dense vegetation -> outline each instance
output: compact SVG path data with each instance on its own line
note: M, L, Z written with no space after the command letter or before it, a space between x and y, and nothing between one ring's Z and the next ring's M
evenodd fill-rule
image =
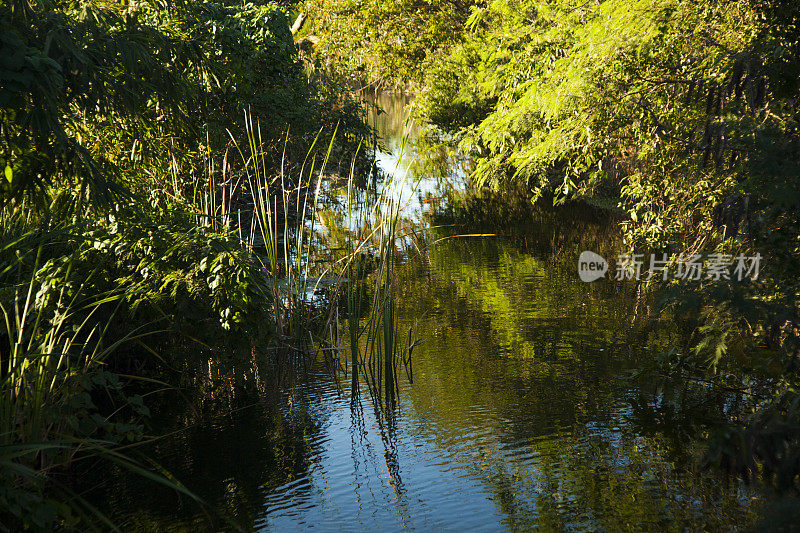
M256 227L279 233L291 225L311 176L299 171L305 157L349 165L358 143L366 131L359 104L309 76L295 46L286 9L276 4L216 1L164 3L5 1L0 6L0 169L0 310L0 522L3 530L52 530L56 525L86 529L105 520L66 483L60 482L71 464L100 456L147 478L183 490L179 484L134 460L130 446L145 439L149 410L140 391L162 389L164 376L187 377L202 363L222 374L234 364L249 366L257 354L250 348L266 346L282 332L274 286L264 272L276 279L278 264L258 260L267 243ZM267 227L252 212L255 197L280 209L281 226ZM284 200L278 201L268 183L280 176ZM336 129L338 141L326 152Z
M800 489L800 319L798 315L800 220L800 5L791 0L598 0L376 1L330 0L293 6L221 0L129 3L2 0L0 7L0 303L0 524L11 530L86 526L104 520L66 484L56 482L70 464L98 454L152 480L188 492L115 449L144 439L148 408L135 386L144 382L160 385L165 370L209 362L210 349L225 346L213 364L252 363L260 347L289 336L306 336L291 313L295 296L309 289L300 271L315 252L304 221L335 215L316 212L320 169L345 170L368 132L361 107L338 84L344 81L415 89L424 119L475 161L472 177L476 186L525 193L535 202L561 203L578 199L618 211L625 250L638 253L764 255L760 278L744 283L707 279L650 285L686 339L647 367L648 376L686 384L686 393L655 414L655 403L639 405L640 416L672 416L681 431L711 440L707 459L748 480L760 475L782 490ZM346 302L355 368L363 315L379 310L367 333L385 343L370 342L371 388L393 396L390 371L397 354L391 289L378 282L371 311L353 294ZM392 276L397 205L371 196L376 209L354 226L378 241L379 281ZM340 223L331 225L331 239L352 258L342 270L355 281L372 261ZM296 36L289 27L298 11L307 21ZM510 207L501 201L487 217ZM190 363L172 354L191 351Z
M428 74L427 113L432 122L458 134L462 149L477 153L476 181L502 188L518 182L530 187L535 199L546 193L557 202L580 196L620 207L629 215L623 226L630 251L667 251L675 258L682 253L764 254L765 267L756 283L704 280L664 288L664 305L672 305L690 340L667 355L659 372L683 379L709 379L747 398L743 405L708 415L703 432L727 419L731 425L720 433L708 457L748 479L761 473L783 488L797 487L798 400L795 390L797 384L798 196L798 96L800 8L792 2L603 2L495 2L473 12L467 24L468 37Z
M367 0L325 0L321 2L298 3L297 8L308 16L302 33L322 38L315 48L320 61L355 84L366 83L389 89L419 88L424 76L441 53L460 40L463 26L473 3L467 0L438 1L434 0Z
M733 283L725 279L663 284L657 288L663 309L671 308L687 340L656 361L655 375L684 382L702 396L700 403L719 407L691 413L693 433L713 438L708 459L747 479L761 475L780 488L798 488L800 422L798 308L800 141L798 101L800 90L800 5L787 0L748 0L740 2L661 0L498 0L468 5L399 3L406 10L398 15L392 2L361 10L340 2L321 2L322 14L353 30L322 36L321 47L327 40L359 64L343 65L372 83L388 78L399 84L416 84L424 117L474 158L473 180L477 185L503 190L527 189L533 200L560 203L578 198L627 213L622 225L626 251L668 253L674 262L683 254L763 255L763 267L757 282ZM435 14L452 9L460 29L428 42L442 19ZM380 31L400 25L391 39L381 39ZM745 400L720 404L720 392ZM686 408L679 401L669 409Z

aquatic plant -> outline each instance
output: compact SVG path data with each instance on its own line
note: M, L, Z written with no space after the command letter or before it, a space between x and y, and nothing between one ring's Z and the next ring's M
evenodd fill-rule
M379 186L377 182L361 190L357 185L356 164L358 153L353 157L347 183L346 203L347 209L346 225L341 233L344 242L328 242L316 229L333 224L332 217L325 218L320 209L320 191L333 143L332 139L318 167L313 144L297 176L289 180L282 167L279 175L270 175L262 154L260 128L246 114L247 150L236 145L243 160L254 211L254 216L247 245L269 279L277 339L292 344L292 349L315 355L322 349L337 353L345 348L337 344L342 326L338 303L343 298L345 302L347 335L350 353L351 389L357 393L359 374L363 374L376 398L383 395L389 403L394 401L399 348L394 306L394 284L396 277L396 251L406 175L388 174ZM323 288L328 295L327 308L321 309L317 291ZM340 254L327 253L317 258L315 240L324 249L340 250Z
M74 237L75 227L60 227L45 233L34 232L23 234L0 249L5 264L0 276L4 282L0 289L0 306L3 328L0 332L0 483L0 516L5 527L15 530L29 529L48 530L54 527L93 527L100 524L113 529L112 524L68 485L54 481L52 474L67 468L76 461L98 458L114 462L130 472L167 485L189 496L195 497L177 482L141 463L126 448L142 438L142 421L149 413L140 396L126 392L124 381L138 378L121 376L113 370L124 346L143 342L157 330L146 324L117 332L118 314L125 309L126 296L125 287L111 287L101 292L96 281L106 274L103 262L95 263L87 268L86 257L78 253L55 259L47 256L47 248ZM20 252L26 246L34 246L29 252ZM7 259L16 254L16 261Z

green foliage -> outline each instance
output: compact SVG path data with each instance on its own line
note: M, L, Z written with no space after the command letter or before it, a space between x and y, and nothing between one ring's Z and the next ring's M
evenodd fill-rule
M474 180L479 184L507 190L526 186L536 199L611 198L628 214L622 225L626 247L679 253L763 254L763 267L757 283L676 283L660 296L689 339L672 354L681 361L679 374L700 376L728 391L725 375L744 382L749 373L765 384L763 403L751 408L753 423L745 422L743 412L726 411L731 428L721 449L733 449L722 462L740 475L745 456L749 471L759 470L775 480L800 472L781 450L791 445L798 414L782 394L798 384L798 289L799 245L800 117L797 111L800 34L800 9L796 2L759 0L739 2L664 0L653 1L497 0L474 10L464 27L464 38L440 65L428 71L422 109L430 122L455 135L462 150L475 156ZM768 447L762 439L776 439Z
M513 179L530 184L536 192L552 190L563 196L590 194L600 183L617 189L632 217L648 214L643 221L633 217L632 238L639 242L678 242L710 229L712 207L738 189L736 177L752 169L763 175L768 161L782 163L781 173L794 172L789 152L794 143L787 98L795 97L778 71L787 68L787 58L774 40L785 27L773 18L761 17L759 3L703 3L671 1L651 2L494 1L485 9L476 9L467 24L468 38L451 52L448 62L456 68L431 69L428 76L427 115L436 125L460 132L462 148L477 155L477 182L501 186ZM772 168L769 180L776 183Z
M223 156L230 145L228 130L236 132L244 109L262 120L265 144L274 162L279 161L287 128L292 132L289 154L298 146L304 151L323 125L330 132L338 122L354 129L339 140L356 142L365 129L359 122L357 107L344 95L331 95L306 78L283 9L274 4L236 4L217 1L182 3L169 7L154 2L115 6L101 2L75 3L41 1L0 6L4 53L0 65L0 103L0 161L5 179L0 181L0 192L4 201L24 195L47 196L47 186L75 186L79 192L89 189L96 201L107 201L127 189L146 195L184 195L207 177L208 158Z
M298 54L283 6L265 2L243 3L224 0L128 3L9 0L0 4L0 242L0 464L0 529L21 530L84 529L100 523L112 527L78 496L55 482L52 473L67 470L73 460L97 454L159 483L165 478L117 453L113 447L142 440L149 410L131 380L163 385L159 378L191 354L196 364L212 361L222 369L253 364L255 346L270 343L280 306L252 248L241 241L253 216L245 177L251 156L258 152L266 180L278 165L290 171L319 137L329 139L339 124L338 157L355 146L368 131L356 101L310 79ZM260 122L259 137L238 159L228 156L235 145L244 145L243 111ZM302 226L304 219L293 202L283 202L284 214Z
M347 72L358 81L399 86L418 84L423 80L425 72L448 47L459 40L463 23L468 16L472 2L461 0L440 1L432 0L403 0L383 1L326 0L302 5L301 9L308 13L307 31L318 34L322 39L316 47L335 70Z
M8 457L9 466L0 479L0 497L6 501L2 522L44 531L56 527L85 527L101 520L83 500L72 495L69 488L51 484L47 471L66 468L72 460L90 454L109 459L114 446L141 441L150 412L141 395L132 390L127 369L135 367L140 375L173 365L176 348L191 346L196 354L198 345L226 348L216 360L220 365L251 363L251 344L270 338L270 308L266 280L238 239L225 232L212 232L192 224L184 213L154 213L154 220L120 209L116 215L74 223L52 222L26 210L4 210L3 247L0 251L0 307L4 317L0 338L0 459L5 462L4 449L21 449L20 453ZM112 457L135 470L139 468L127 457ZM140 475L155 476L149 469L139 471Z
M137 17L94 7L90 3L79 6L38 2L30 4L20 2L2 5L2 29L4 52L0 69L2 113L0 156L13 171L13 179L3 184L4 199L35 187L41 191L60 177L80 179L83 186L89 185L100 198L108 198L107 186L116 172L114 162L121 152L114 142L115 130L124 129L140 135L158 123L161 129L189 127L186 118L194 99L187 81L180 76L181 69L189 68L192 55L180 40L141 24Z
M486 59L479 45L472 41L467 41L453 48L449 56L435 63L426 73L427 84L422 100L426 116L428 120L446 131L456 131L480 123L490 114L496 102L496 98L490 95L484 95L468 88L476 84L483 71Z

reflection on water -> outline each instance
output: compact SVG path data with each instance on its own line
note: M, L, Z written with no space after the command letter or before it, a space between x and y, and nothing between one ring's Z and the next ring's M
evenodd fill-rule
M368 121L381 135L375 156L377 165L385 174L392 175L397 183L403 183L397 191L395 199L400 200L404 206L404 215L406 219L419 220L432 200L444 198L451 191L465 189L468 175L468 161L443 145L427 143L420 137L421 127L415 118L413 97L381 93L370 99Z
M322 530L527 530L532 528L594 530L721 529L750 519L749 493L740 487L723 483L712 473L688 472L686 457L671 449L660 437L638 431L630 410L642 393L621 377L671 341L671 331L631 329L641 305L633 286L607 281L585 284L577 279L574 262L583 248L610 255L619 243L610 215L582 207L530 211L528 219L515 225L491 216L497 206L479 214L480 201L463 208L442 206L432 215L425 196L441 192L442 182L403 162L400 167L422 183L411 217L443 226L426 236L431 251L422 258L407 257L398 286L400 330L424 341L413 354L413 384L401 370L399 402L391 411L371 403L366 393L355 404L324 371L284 391L276 406L234 404L199 418L206 421L157 445L156 458L208 502L214 517L185 499L118 480L106 483L115 516L129 530L163 529L186 530L229 527L218 516L228 517L246 529L288 531L315 527ZM379 160L385 170L396 164L403 131L405 100L382 98L377 124L391 153ZM484 231L494 223L498 237L448 239L472 219ZM417 155L417 147L407 143L407 154Z

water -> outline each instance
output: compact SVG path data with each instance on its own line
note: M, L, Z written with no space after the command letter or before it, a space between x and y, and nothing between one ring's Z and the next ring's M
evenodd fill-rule
M319 370L268 397L211 390L198 412L188 413L176 403L161 408L158 417L165 427L189 427L160 442L152 452L158 461L206 501L209 511L166 489L156 488L121 471L107 477L101 487L114 520L129 530L186 530L227 529L238 523L247 530L393 531L404 528L435 531L584 530L726 529L751 517L751 493L741 486L723 483L713 471L701 473L686 468L694 455L636 417L636 406L662 398L664 393L631 383L626 373L669 345L674 336L667 326L643 332L634 327L648 308L633 286L612 282L581 283L574 269L583 248L611 254L620 242L612 215L584 207L534 211L516 222L489 199L471 203L469 209L451 209L441 203L445 191L465 186L464 164L435 149L424 152L413 140L401 142L407 99L384 96L378 101L387 112L375 117L388 152L379 158L382 168L410 173L418 187L406 190L408 224L441 224L423 242L427 244L467 230L466 221L492 236L448 238L433 245L423 259L406 258L399 284L399 331L423 342L413 352L413 381L401 370L399 402L392 410L374 404L364 389L357 404L330 373ZM397 160L402 147L409 159Z

